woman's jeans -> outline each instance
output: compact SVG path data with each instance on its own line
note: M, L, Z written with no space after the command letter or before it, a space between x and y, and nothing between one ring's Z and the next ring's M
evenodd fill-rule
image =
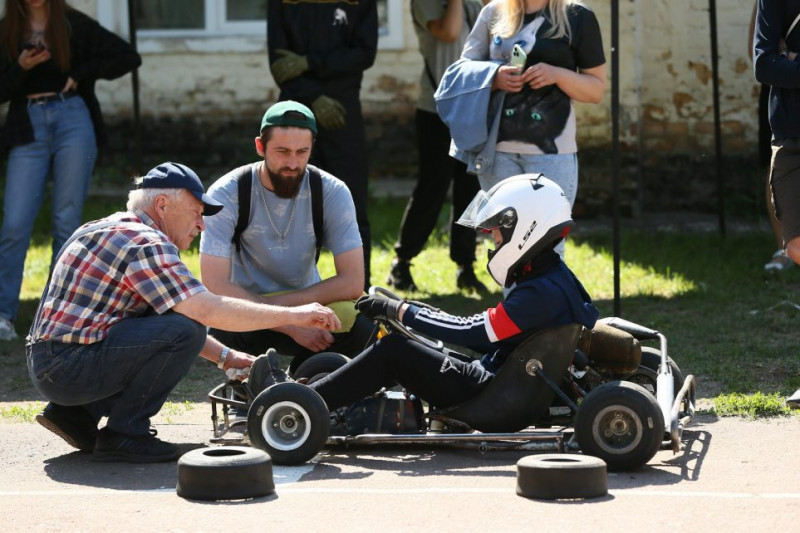
M17 314L25 257L29 246L34 223L42 204L48 176L53 173L52 208L53 256L57 253L76 228L81 224L83 205L88 189L97 154L94 128L87 108L82 97L76 96L59 101L28 105L28 112L33 126L35 139L32 143L12 148L9 153L4 198L2 228L0 232L0 317L13 321Z
M478 178L482 189L488 191L492 186L506 178L522 174L532 173L536 174L541 173L560 186L572 207L576 197L578 185L578 167L577 154L521 154L501 152L496 152L491 174L479 174ZM554 248L563 260L564 254L564 241Z
M47 341L36 343L27 348L27 359L30 377L41 394L54 403L67 406L82 405L98 422L102 416L108 416L107 427L122 434L135 435L147 434L150 426L150 418L158 412L175 386L186 376L206 340L206 326L177 313L169 312L161 315L124 319L111 327L107 339L88 345Z

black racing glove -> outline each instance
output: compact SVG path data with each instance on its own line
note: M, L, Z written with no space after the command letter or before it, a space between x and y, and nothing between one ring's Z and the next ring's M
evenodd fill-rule
M379 295L363 295L355 302L355 308L360 312L370 318L384 320L399 320L398 314L400 306L404 303L404 300L392 300Z

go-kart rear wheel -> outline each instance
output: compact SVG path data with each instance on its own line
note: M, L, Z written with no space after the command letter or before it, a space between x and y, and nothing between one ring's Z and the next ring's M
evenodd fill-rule
M664 433L664 422L662 413L654 396L639 385L624 381L614 381L602 385L593 390L580 404L575 420L575 436L583 453L601 458L605 461L610 471L625 471L635 469L647 463L656 453L662 441Z
M607 475L605 462L597 457L572 454L538 454L524 457L517 462L517 494L524 497L539 499L569 499L602 497L607 494Z
M661 361L661 351L652 347L642 347L642 358L640 366L636 371L629 375L624 377L624 380L640 385L656 397L658 371ZM667 359L673 378L674 393L677 393L683 385L684 379L683 373L674 361L668 355Z
M293 375L293 379L298 380L302 378L308 379L308 384L312 383L317 380L345 365L350 359L342 354L334 352L323 352L312 356L301 363L295 371Z
M284 465L298 465L314 457L323 447L328 437L329 427L329 412L323 399L314 391L306 386L295 383L278 383L262 391L253 401L248 412L247 427L250 440L253 445L268 452L275 464Z

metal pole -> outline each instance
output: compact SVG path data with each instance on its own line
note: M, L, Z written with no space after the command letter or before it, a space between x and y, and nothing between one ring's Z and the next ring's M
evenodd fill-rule
M612 138L612 214L613 221L614 303L614 316L621 316L620 289L620 221L619 174L620 170L619 135L619 30L618 26L619 16L619 0L612 0L611 5L611 80L612 88L611 92Z
M719 90L718 49L716 6L716 0L709 0L712 75L714 122L715 152L715 166L717 182L718 207L719 230L722 237L726 235L724 203L724 187L722 167L722 147Z
M137 170L137 172L141 171L142 161L142 144L141 131L140 108L140 100L138 68L132 71L131 75L133 99L133 112L134 146L135 150L134 159L134 166ZM129 32L130 43L134 50L137 50L136 6L136 0L127 0L128 10Z

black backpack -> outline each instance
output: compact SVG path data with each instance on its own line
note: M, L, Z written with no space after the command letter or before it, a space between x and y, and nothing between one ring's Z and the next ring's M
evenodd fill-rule
M238 220L231 241L235 245L237 253L241 251L241 236L249 224L250 218L250 207L252 187L252 165L248 164L238 168L233 172L237 173L233 179L237 180L239 204ZM322 176L316 168L308 166L311 195L312 217L316 243L316 256L314 260L318 261L320 253L323 230L323 209L322 186Z

